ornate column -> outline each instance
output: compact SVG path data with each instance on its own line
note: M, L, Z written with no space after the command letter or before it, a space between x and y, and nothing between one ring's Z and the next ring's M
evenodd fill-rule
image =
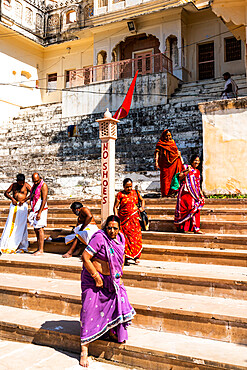
M98 119L97 122L99 122L99 136L101 140L101 219L103 223L109 215L113 214L113 209L115 194L115 141L117 138L117 124L119 120L113 118L107 107L107 109L103 119Z

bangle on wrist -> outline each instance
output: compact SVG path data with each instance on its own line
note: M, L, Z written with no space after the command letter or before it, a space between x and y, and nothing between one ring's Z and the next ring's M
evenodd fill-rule
M97 271L93 274L91 274L92 278L94 278L98 276L98 271Z

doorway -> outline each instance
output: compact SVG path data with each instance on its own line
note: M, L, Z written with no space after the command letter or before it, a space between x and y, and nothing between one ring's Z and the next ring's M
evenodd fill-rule
M198 46L198 68L199 80L210 79L215 77L214 66L214 42L209 42L211 43L207 43L199 45Z
M135 58L134 64L135 64L134 68L135 72L137 69L139 72L139 74L144 75L151 73L153 73L153 69L152 64L153 66L152 60L153 50L148 50L140 52L135 52L134 55L134 60Z

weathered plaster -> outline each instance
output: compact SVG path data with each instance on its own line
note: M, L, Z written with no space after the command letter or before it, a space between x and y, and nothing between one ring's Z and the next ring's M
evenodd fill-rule
M239 98L241 99L226 100L210 102L199 104L199 108L202 114L203 130L203 189L206 194L224 193L225 194L247 194L247 153L246 149L247 145L247 98Z

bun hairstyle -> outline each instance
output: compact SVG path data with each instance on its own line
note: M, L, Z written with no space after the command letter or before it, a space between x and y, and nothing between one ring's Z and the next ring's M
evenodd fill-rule
M125 178L123 181L123 187L125 187L125 185L129 182L133 183L133 181L129 178Z

